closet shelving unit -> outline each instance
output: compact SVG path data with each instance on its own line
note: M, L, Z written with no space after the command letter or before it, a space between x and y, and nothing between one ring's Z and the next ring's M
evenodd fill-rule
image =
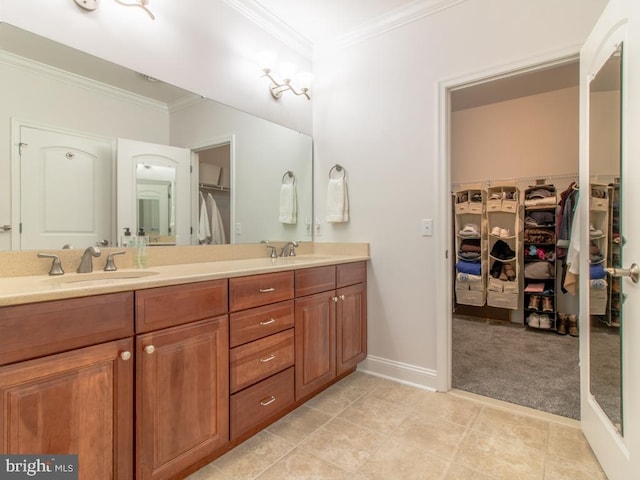
M484 220L485 204L485 192L479 188L460 188L454 195L456 265L455 292L456 304L479 306L485 305L486 299L486 286L485 282L486 274L486 224ZM477 265L479 275L472 273L467 269L462 267L460 263L469 261ZM472 255L469 259L469 254L478 253L480 255Z
M608 278L594 278L594 273L605 267L608 258L609 232L610 227L609 218L609 189L608 185L594 183L590 184L590 205L589 210L590 232L590 314L600 316L603 322L609 323L607 316L608 294Z
M607 255L607 266L615 268L622 268L621 247L622 238L620 234L620 186L618 182L610 183L608 188L609 208L609 221ZM607 325L613 327L620 327L621 308L622 302L621 277L609 277L608 294L608 306Z
M557 189L552 185L541 183L526 189L524 193L523 263L524 267L523 303L525 324L532 329L557 330L557 299L556 270L557 248L556 227Z
M486 192L487 242L488 258L486 271L487 279L487 306L514 310L518 309L519 292L520 258L519 252L520 244L519 238L520 228L520 193L517 186L490 186Z

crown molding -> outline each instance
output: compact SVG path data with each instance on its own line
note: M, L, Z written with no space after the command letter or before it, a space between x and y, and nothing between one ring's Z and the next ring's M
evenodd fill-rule
M103 95L134 104L167 112L168 108L167 104L131 92L117 87L113 86L54 67L3 51L0 51L0 63L10 67L19 69L27 72L71 85Z
M224 2L248 19L298 53L307 59L311 59L313 55L313 44L309 40L264 7L254 0L224 0Z
M322 52L348 47L403 26L453 7L469 0L416 0L416 1L390 11L362 24L350 32L318 45L316 45L316 49Z

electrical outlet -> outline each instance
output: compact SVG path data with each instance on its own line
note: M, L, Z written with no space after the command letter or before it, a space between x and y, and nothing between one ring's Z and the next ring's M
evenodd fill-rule
M322 236L322 225L316 218L315 231L315 236L319 237Z
M242 233L242 229L240 221L235 224L235 234L237 235L241 235Z

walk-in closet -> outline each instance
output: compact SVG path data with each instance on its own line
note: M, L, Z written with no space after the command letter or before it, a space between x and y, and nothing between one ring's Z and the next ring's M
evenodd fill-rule
M231 180L230 176L231 168L231 147L229 143L214 146L197 151L198 188L199 192L198 203L198 224L197 239L200 244L225 244L230 243L231 205Z

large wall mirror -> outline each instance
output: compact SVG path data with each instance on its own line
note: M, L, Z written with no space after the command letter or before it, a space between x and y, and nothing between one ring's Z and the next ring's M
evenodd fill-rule
M623 430L622 379L622 339L624 328L622 278L607 275L607 269L622 267L624 238L621 220L621 148L622 49L622 44L612 54L592 78L589 88L589 163L591 182L589 219L590 223L590 318L589 343L590 391L602 409L622 435Z
M12 229L0 229L0 250L60 248L71 242L75 248L82 248L95 239L116 245L126 225L134 232L141 228L156 235L156 244L253 243L261 241L312 240L312 139L308 136L130 70L3 23L0 27L0 87L4 93L0 98L0 149L4 154L0 163L0 227L7 225ZM132 168L124 179L117 172L120 161L116 155L118 138L187 149L193 173L188 185L183 185L179 175L174 182L150 164ZM56 214L63 218L81 217L80 211L90 212L93 218L73 223L74 231L62 232L61 221L53 222L47 219L53 209L51 202L39 196L43 192L93 192L92 198L74 198L65 203L65 212ZM213 204L223 219L224 242L197 238L203 197L209 210ZM285 223L279 221L283 175L290 171L295 176L296 196L296 222ZM21 157L30 151L37 162L43 157L42 151L48 155L46 164L41 164L39 178L32 178L35 187L24 185L31 177L22 174ZM38 142L52 131L57 143L35 154ZM120 182L131 182L129 190L136 195L122 199L117 193ZM33 229L45 233L37 238L24 238L25 233ZM25 124L35 136L27 142L23 138ZM67 175L49 175L50 168L72 172ZM32 205L32 219L25 220L25 205ZM128 218L125 226L118 219L124 208ZM189 191L187 201L174 196ZM83 206L76 212L73 205ZM189 203L184 214L184 203Z

